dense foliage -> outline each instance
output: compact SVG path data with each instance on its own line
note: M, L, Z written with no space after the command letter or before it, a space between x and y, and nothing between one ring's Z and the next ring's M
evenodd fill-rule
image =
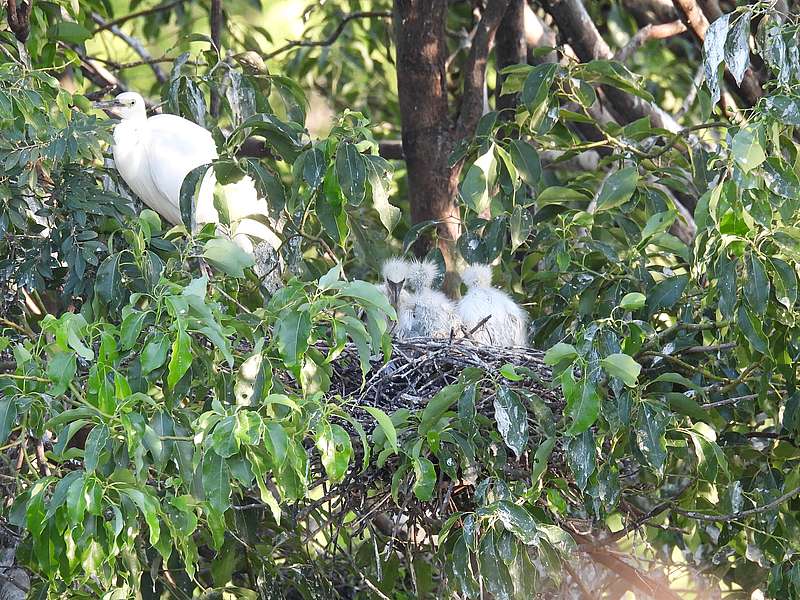
M278 251L258 264L229 240L226 222L191 234L186 226L170 228L129 194L107 156L111 123L90 107L85 44L96 24L91 11L114 18L105 2L36 3L26 48L0 31L0 333L0 349L9 352L0 369L2 525L21 534L17 558L32 574L36 597L190 597L224 591L236 598L319 597L533 597L597 575L590 564L615 569L604 550L614 547L647 564L646 575L700 593L719 585L734 599L757 589L774 599L800 596L797 498L800 494L800 432L798 270L800 263L800 165L797 24L777 18L770 3L745 4L711 24L701 56L706 83L682 112L685 128L678 132L653 127L647 118L624 125L598 119L595 109L608 87L663 104L660 70L645 60L641 77L616 60L509 66L503 91L520 94L514 115L487 111L472 138L450 157L466 164L458 191L465 230L456 245L465 262L493 262L496 284L512 292L531 314L531 340L553 372L506 364L500 369L465 368L456 382L419 395L417 408L359 407L335 368L346 347L354 346L362 384L392 356L392 307L372 284L381 257L409 250L433 223L411 223L393 194L405 188L402 164L380 158L377 137L396 130L396 95L362 78L393 78L388 23L354 21L335 47L277 54L269 70L248 54L226 60L205 35L192 34L149 99L212 130L221 152L214 169L222 183L251 175L280 225ZM740 82L750 63L750 33L754 51L771 75L763 97L753 109L727 112L720 100L724 69ZM306 86L314 79L329 82L339 115L319 140L307 135ZM176 5L146 18L138 33L153 41L173 11L184 34L199 7ZM670 50L645 47L644 58L665 59L687 95L692 76ZM234 51L259 50L271 32L255 26L230 41ZM186 177L181 196L185 224L192 223L191 202L203 170ZM241 147L255 136L266 148L266 158L242 157ZM631 24L617 6L607 21L618 32ZM456 6L452 26L468 27L471 13ZM595 126L599 139L586 142L578 133L583 125ZM563 395L563 402L541 397L541 385ZM208 110L212 91L222 101L219 116ZM581 171L577 157L596 161L596 168ZM342 6L329 2L322 14L334 17Z

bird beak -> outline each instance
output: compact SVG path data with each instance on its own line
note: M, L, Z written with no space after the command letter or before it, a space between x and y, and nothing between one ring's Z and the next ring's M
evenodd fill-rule
M398 302L399 296L403 286L404 282L397 282L387 281L387 290L389 293L389 300L391 305L396 308Z
M93 108L100 109L107 109L116 108L122 105L116 100L110 100L108 101L97 101L92 103Z

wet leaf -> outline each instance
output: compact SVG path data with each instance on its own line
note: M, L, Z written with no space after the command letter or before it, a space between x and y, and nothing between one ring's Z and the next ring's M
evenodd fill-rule
M502 384L498 389L494 402L494 414L498 430L506 444L515 454L518 460L522 454L528 441L528 431L527 412L518 395Z

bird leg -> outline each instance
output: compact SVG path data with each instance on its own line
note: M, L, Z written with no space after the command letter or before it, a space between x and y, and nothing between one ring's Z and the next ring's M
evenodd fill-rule
M468 332L469 337L470 336L476 332L481 328L488 322L492 315L488 315L482 319L477 325Z

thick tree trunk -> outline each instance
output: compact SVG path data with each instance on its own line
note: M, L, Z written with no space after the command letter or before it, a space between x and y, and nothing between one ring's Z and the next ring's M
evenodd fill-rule
M445 31L447 0L395 0L395 24L398 88L401 117L403 152L406 158L412 222L436 221L436 237L452 281L455 261L455 242L460 234L460 213L455 200L459 170L449 167L449 158L454 146L454 129L449 113L445 66L447 55ZM431 246L423 241L414 250L419 254L425 253Z
M513 119L514 111L518 102L518 94L501 95L502 86L505 76L499 74L507 66L526 63L527 49L525 23L525 0L511 0L496 35L496 42L495 47L498 76L496 91L497 100L496 107L501 113L502 118Z

